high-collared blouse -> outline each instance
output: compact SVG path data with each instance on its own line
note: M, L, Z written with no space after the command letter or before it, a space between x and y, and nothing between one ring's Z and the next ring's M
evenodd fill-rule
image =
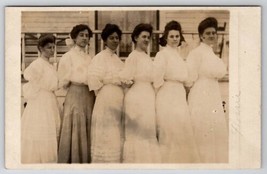
M88 68L89 65L91 61L91 57L85 52L85 50L77 46L74 46L71 50L64 54L61 59L59 63L58 71L59 81L59 87L66 87L70 82L74 82L78 83L87 84Z
M173 48L167 45L167 46L162 49L162 50L158 52L154 60L154 84L155 88L158 88L164 84L164 81L168 81L168 80L172 81L185 82L188 78L188 72L186 64L184 60L180 56L177 48Z
M53 92L58 89L58 79L56 71L54 67L47 61L40 57L31 63L29 67L25 69L24 74L24 78L29 81L29 82L24 85L23 87L24 97L28 99L35 98L40 90L45 90L51 92Z
M88 83L90 90L96 90L100 89L103 85L107 84L111 84L120 83L119 73L123 68L124 64L116 54L115 52L108 48L106 48L106 49L97 54L92 60L91 64L89 65L88 72Z
M202 42L199 46L191 51L186 59L189 71L189 79L188 83L191 84L198 79L203 77L208 78L220 79L221 78L227 73L225 64L223 62L213 51L212 47Z
M125 81L134 80L132 81L138 82L136 81L148 82L152 83L153 81L153 63L150 57L144 52L142 52L135 50L131 52L125 62L125 65L123 70L120 74L121 79Z

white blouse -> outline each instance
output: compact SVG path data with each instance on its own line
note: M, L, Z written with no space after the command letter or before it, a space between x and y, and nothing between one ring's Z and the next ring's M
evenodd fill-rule
M39 57L29 65L29 67L25 69L24 74L24 78L29 81L29 82L24 85L23 88L23 92L24 96L26 99L30 99L35 98L40 90L44 90L53 92L54 91L58 89L58 79L56 71L53 65L52 65L47 61L42 58Z
M108 48L106 48L106 49L97 54L92 60L91 64L89 65L88 72L88 83L90 90L97 90L101 88L104 84L119 84L120 82L119 73L123 68L124 64L120 59L113 51Z
M137 81L149 82L153 82L153 63L150 57L144 52L140 52L136 50L135 50L131 52L125 62L125 66L123 70L120 74L121 79L128 81L130 80Z
M187 58L187 63L189 71L189 83L191 83L202 77L218 79L222 78L227 72L226 67L222 60L214 53L211 47L204 43L201 43L199 46L190 52Z
M164 81L169 80L174 81L185 82L188 78L188 74L187 67L185 62L181 57L178 52L178 49L173 48L167 45L167 46L162 49L164 50L159 51L156 56L153 63L154 63L154 88L158 88L164 84Z
M66 88L68 86L69 82L73 82L87 84L88 67L91 61L91 57L87 54L86 55L85 50L77 46L74 46L71 50L64 54L60 60L58 70L59 81L59 85L60 89L62 87Z

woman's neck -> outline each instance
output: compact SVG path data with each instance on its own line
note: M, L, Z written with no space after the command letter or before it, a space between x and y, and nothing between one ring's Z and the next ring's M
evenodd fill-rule
M115 51L117 50L113 50L106 46L105 49L113 53L117 52Z
M44 55L42 53L40 57L44 60L48 62L49 62L49 57L47 57Z
M139 52L146 52L146 50L141 49L143 48L137 47L134 49Z
M77 45L75 45L76 48L81 51L85 52L85 47L81 47Z
M168 44L165 46L172 49L177 49L177 46L172 46Z

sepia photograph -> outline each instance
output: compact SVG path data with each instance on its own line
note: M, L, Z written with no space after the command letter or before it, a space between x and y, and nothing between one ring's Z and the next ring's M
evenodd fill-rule
M241 59L242 37L246 31L240 30L242 22L241 14L245 14L255 21L255 31L260 31L260 8L215 7L67 7L6 7L6 37L13 37L15 42L6 41L6 71L16 71L8 75L7 80L14 90L5 96L14 98L7 99L6 126L6 167L11 168L44 168L48 169L69 168L157 168L177 169L188 168L192 169L201 168L207 169L212 168L228 169L233 168L260 168L260 89L256 85L254 116L252 121L242 114L243 102L241 94L245 79L254 78L243 73L249 71L257 75L255 81L259 83L260 71L244 68L243 62L248 58ZM252 68L260 64L260 39L255 37L255 61ZM255 137L253 141L246 138ZM16 32L10 36L11 30ZM248 128L253 132L245 132Z

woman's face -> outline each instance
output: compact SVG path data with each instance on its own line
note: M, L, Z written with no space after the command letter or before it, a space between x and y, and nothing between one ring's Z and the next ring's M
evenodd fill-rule
M75 44L80 47L83 48L87 47L85 46L88 45L90 39L89 38L89 33L87 29L84 30L79 32L75 40Z
M117 33L118 32L115 32L113 33L112 34L108 36L107 40L105 42L106 46L112 50L115 51L117 48L119 44L119 40L120 42L119 37Z
M211 27L207 28L206 28L201 36L202 42L208 45L213 45L217 43L217 33L215 28Z
M167 40L167 44L171 47L178 47L178 46L180 42L180 32L177 30L170 30L168 33L167 39L165 40Z
M53 43L47 43L45 46L40 48L41 54L43 56L47 58L49 58L53 56L54 56L55 44Z
M140 49L141 49L141 50L146 52L147 50L148 44L149 46L150 37L150 33L146 31L143 31L135 38L136 42L136 47Z

